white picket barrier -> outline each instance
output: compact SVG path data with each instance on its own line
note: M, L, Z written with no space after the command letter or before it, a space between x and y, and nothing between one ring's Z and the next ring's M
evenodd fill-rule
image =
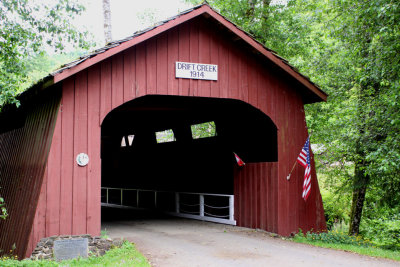
M105 198L100 205L107 207L123 208L128 209L157 209L157 210L174 216L221 223L225 224L236 225L236 222L234 218L234 195L222 194L197 193L160 191L154 190L136 189L116 188L102 187L102 199ZM161 194L173 194L174 203L170 203L174 208L171 210L163 210L162 207L167 205L160 205L158 196ZM148 198L146 204L141 198L141 194L155 194L152 197L153 201L150 204ZM220 206L212 205L208 202L226 202L228 205ZM134 203L127 203L127 195L131 200L133 196L137 201ZM184 199L191 199L192 203L185 203ZM110 197L112 192L115 197Z

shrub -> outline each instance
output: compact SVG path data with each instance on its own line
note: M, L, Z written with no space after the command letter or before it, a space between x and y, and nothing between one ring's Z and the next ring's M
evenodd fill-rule
M347 222L348 219L346 215L348 214L348 206L345 199L340 199L332 193L326 190L321 190L322 197L323 201L325 217L328 230L331 230L335 223L336 224L344 222Z
M364 247L371 247L374 245L367 239L364 240L361 236L350 236L346 233L342 231L335 230L333 231L318 233L314 233L308 232L304 234L300 231L296 236L295 238L306 239L307 241L314 242L321 241L327 243L337 244L341 244L354 245Z
M372 239L375 244L383 248L394 250L400 250L400 217L399 213L394 215L384 215L377 218L364 218L362 222L361 233L364 236Z

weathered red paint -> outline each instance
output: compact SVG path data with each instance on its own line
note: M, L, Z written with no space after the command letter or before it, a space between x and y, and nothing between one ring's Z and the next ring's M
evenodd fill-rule
M80 153L88 150L88 127L88 120L87 89L87 71L86 70L77 74L75 82L74 107L74 126L73 131L74 135L73 144L73 159ZM76 164L73 164L72 209L72 234L74 235L86 232L87 226L87 222L86 218L87 212L87 204L88 202L86 198L87 194L87 168L80 167Z
M6 220L0 220L0 250L4 253L9 253L15 243L16 248L13 252L21 258L25 255L26 250L32 249L31 245L27 242L32 228L34 227L33 220L38 201L39 195L46 195L46 188L42 188L42 178L50 172L46 169L46 162L59 106L60 100L60 88L52 88L55 90L49 93L44 97L39 97L31 96L33 101L27 104L22 99L23 107L15 112L7 113L7 110L3 115L17 120L19 111L24 118L24 122L16 128L0 133L0 194L6 201L9 215ZM39 219L45 215L46 203L41 196L40 204L41 210L38 210L37 216L38 220L35 220L35 225L39 223L44 224L46 222ZM34 234L43 236L47 233L43 231L38 231ZM0 124L0 131L6 125ZM53 225L49 225L51 230ZM57 182L51 181L53 184Z
M101 194L100 190L98 190L99 184L99 177L101 177L100 150L100 130L98 122L100 117L100 90L99 92L100 84L100 66L96 65L88 70L88 155L91 155L91 163L88 167L87 186L87 191L86 195L87 199L93 201L87 201L87 221L86 225L87 229L87 233L98 234L100 226L100 208L98 204L100 202Z
M280 68L296 79L320 98L326 100L326 94L310 82L310 81L287 65L283 60L267 49L260 43L241 30L235 25L216 12L207 4L203 4L202 6L188 13L184 14L141 35L133 39L123 43L96 56L87 60L75 67L64 71L58 74L54 78L54 83L59 82L77 73L78 72L106 59L127 49L171 29L190 20L192 20L197 17L202 16L209 18L210 17L214 19L224 26L239 38L248 44L266 57Z
M51 157L55 154L61 153L61 164L60 168L61 174L60 181L61 179L60 201L61 205L60 214L60 232L68 234L72 234L72 203L73 173L74 157L73 153L74 131L73 132L74 126L74 79L68 79L63 84L61 111L61 121L58 119L56 124L61 124L61 147L61 151L51 149L49 157ZM36 243L37 239L33 242ZM56 136L52 137L56 139Z
M327 96L299 74L295 72L259 44L205 5L162 26L98 55L71 69L57 75L53 81L62 83L62 100L56 123L46 171L41 182L36 185L41 187L39 200L31 203L37 206L28 249L24 250L28 256L38 240L46 235L90 233L97 236L100 232L100 203L101 169L100 149L101 123L108 113L120 105L138 97L150 94L229 98L241 100L261 110L274 122L278 129L278 162L250 163L234 172L235 218L240 226L259 228L285 235L295 232L300 228L319 230L325 229L323 209L314 167L312 171L312 194L306 203L301 196L304 169L296 167L289 182L286 177L307 137L307 131L303 105L308 99L302 92L309 90L322 101ZM204 81L175 78L175 61L215 64L219 67L218 81ZM76 166L75 157L83 151L91 157L87 167ZM232 42L232 35L242 38ZM198 14L212 14L208 18ZM229 30L219 28L221 24Z

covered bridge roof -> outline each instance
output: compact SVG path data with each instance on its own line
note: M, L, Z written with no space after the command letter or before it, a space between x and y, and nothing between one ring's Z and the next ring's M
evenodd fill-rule
M307 77L303 75L296 69L292 66L284 59L255 39L248 33L243 30L213 9L206 3L205 3L182 12L176 16L170 18L144 30L136 32L131 36L121 40L111 42L104 47L100 48L89 54L81 57L77 60L67 64L46 77L35 86L36 88L40 87L41 89L57 83L89 67L110 57L157 35L192 19L200 16L204 16L223 26L223 28L236 36L234 37L242 40L253 48L258 54L262 55L300 83L303 88L300 88L303 96L304 103L313 103L327 100L327 94L323 91Z

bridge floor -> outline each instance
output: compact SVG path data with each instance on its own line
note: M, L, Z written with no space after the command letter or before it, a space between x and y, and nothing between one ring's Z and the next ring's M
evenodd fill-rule
M219 266L312 266L398 266L396 262L368 257L345 252L313 247L271 237L268 233L239 227L200 221L178 218L159 217L155 215L148 216L144 212L138 216L129 218L125 217L118 220L103 221L101 229L106 229L110 237L122 237L135 243L140 251L148 258L152 265L158 267L169 266Z

